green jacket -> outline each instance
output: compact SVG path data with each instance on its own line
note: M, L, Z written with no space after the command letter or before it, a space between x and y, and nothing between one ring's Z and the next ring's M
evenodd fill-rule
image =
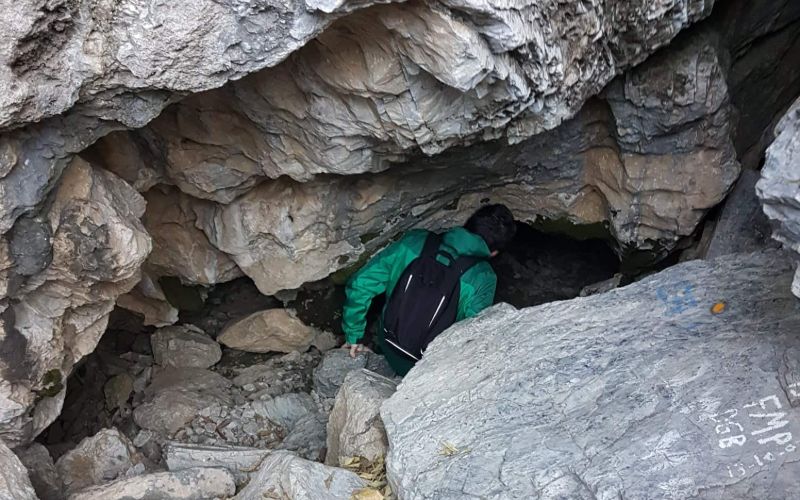
M347 343L357 343L363 338L366 325L366 314L374 297L383 293L390 296L400 276L405 269L422 251L428 232L424 230L411 230L401 239L378 253L361 269L350 278L346 290L346 299L343 311L343 328ZM487 260L474 265L461 277L457 321L474 316L493 303L496 287L496 275ZM444 233L441 248L456 257L471 256L489 259L490 250L482 238L461 227L456 227ZM397 354L384 346L382 328L378 329L377 342L390 364L398 374L403 375L413 366L413 362Z

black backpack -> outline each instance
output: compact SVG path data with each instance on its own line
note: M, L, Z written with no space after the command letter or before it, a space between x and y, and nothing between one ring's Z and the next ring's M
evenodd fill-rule
M441 234L429 233L421 254L407 266L401 275L387 303L383 317L384 339L387 345L411 360L418 361L431 341L456 321L460 292L460 279L465 272L482 259L474 257L463 257L455 258L447 252L440 250ZM443 255L450 263L444 264L437 260L437 255Z

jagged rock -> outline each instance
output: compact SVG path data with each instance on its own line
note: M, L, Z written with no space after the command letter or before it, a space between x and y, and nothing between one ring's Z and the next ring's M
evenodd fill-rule
M76 448L63 455L56 463L56 467L63 482L65 495L70 495L91 486L103 484L123 476L140 461L132 442L116 429L104 429L96 434L81 441Z
M39 0L23 0L4 10L0 24L0 127L0 141L0 170L5 174L0 181L0 189L6 194L0 202L0 232L5 233L18 217L37 208L73 156L113 130L142 127L180 96L221 86L227 81L278 63L342 15L368 5L369 1L341 2L334 5L288 1L265 8L243 9L239 4L204 0L200 3L181 1L152 7L133 0L114 5L85 0L46 2Z
M194 210L202 211L210 202L190 198L176 189L152 189L143 195L147 202L148 209L143 220L144 225L153 239L153 251L148 260L148 265L157 276L178 276L187 283L207 285L229 281L243 275L230 257L211 245L204 233L195 226L197 217Z
M314 347L320 351L323 352L333 349L339 346L341 342L332 332L321 330L316 332L311 344Z
M326 465L341 466L344 460L351 457L363 457L373 462L388 452L388 444L384 427L379 414L381 404L395 392L398 383L367 370L361 370L348 373L336 397L335 403L327 425L327 454L325 460Z
M144 499L151 500L204 500L218 498L229 498L235 493L236 487L231 473L224 469L203 467L171 472L161 472L123 479L104 485L86 489L70 497L70 500Z
M234 402L230 392L231 382L219 374L199 368L169 368L158 371L154 376L151 384L145 391L145 401L134 410L134 420L140 427L154 431L165 436L171 436L194 418L200 410L215 405L231 406Z
M3 329L0 335L0 412L0 435L9 445L28 442L55 419L61 409L66 379L76 362L93 351L103 333L117 297L129 291L139 281L139 270L152 245L140 221L145 209L144 201L131 187L115 176L76 159L64 173L42 217L26 219L26 229L13 231L9 250L14 259L25 257L25 266L16 269L10 280L14 288L7 293L16 299L1 304ZM43 241L49 252L31 254Z
M337 270L354 267L401 232L418 225L434 228L463 224L470 213L487 200L507 204L519 220L534 221L542 217L585 225L606 223L622 249L632 247L665 255L682 238L691 235L707 210L722 201L740 172L732 143L731 107L724 76L724 64L713 42L704 36L695 36L629 72L610 86L605 102L589 102L576 117L557 128L511 147L495 142L454 150L356 180L342 176L299 183L286 179L264 182L228 204L203 207L196 220L214 246L230 255L265 295L326 277ZM325 200L337 199L333 207Z
M757 193L763 204L764 213L774 222L775 228L772 236L788 248L800 254L800 167L800 98L793 104L779 123L775 130L776 139L767 150L764 166L761 172L761 177L756 186ZM798 267L792 287L794 294L800 298L800 267Z
M62 500L66 497L63 492L63 485L49 451L42 445L38 443L33 443L25 448L17 448L14 452L28 471L29 477L36 494L40 500Z
M260 416L283 427L283 438L277 448L293 451L305 458L317 461L323 457L326 441L325 416L319 410L312 397L304 393L294 393L278 396L272 399L254 402L252 406L256 413Z
M134 391L134 378L130 375L126 373L121 373L109 379L106 383L103 389L107 409L112 410L124 406Z
M39 500L29 478L26 469L14 453L0 440L0 500Z
M619 286L623 276L621 273L616 273L613 277L606 280L583 287L579 292L579 296L584 297L607 292L616 288Z
M168 302L163 290L152 273L145 270L142 274L141 280L132 291L119 297L117 301L118 306L143 316L143 325L161 327L171 325L178 321L179 311Z
M714 227L705 258L710 259L733 253L749 253L760 249L778 246L771 242L769 237L771 230L767 219L763 212L755 190L756 183L759 179L759 172L751 170L744 170L734 189L726 200L719 217Z
M327 352L313 374L314 390L323 397L334 398L349 372L366 368L386 376L387 369L392 376L393 373L383 357L372 352L361 353L354 358L350 357L348 349L336 349Z
M315 338L315 331L301 321L291 312L285 309L270 309L252 314L234 323L223 330L217 339L221 343L233 349L259 353L278 352L306 351L311 345Z
M138 142L142 145L155 143L168 179L190 195L228 203L251 188L260 178L287 175L303 182L320 173L350 174L379 171L419 150L431 156L451 146L507 135L513 142L553 128L576 113L587 97L595 94L621 70L641 62L651 50L669 41L682 27L709 14L711 4L697 1L662 1L646 8L626 3L605 4L598 2L577 6L548 2L503 9L466 0L432 7L427 4L391 4L352 14L331 27L274 70L262 72L215 91L188 98L159 117ZM612 12L626 23L603 22Z
M162 328L152 334L151 342L155 364L165 367L180 368L185 367L208 368L220 361L222 354L219 344L197 327L190 325L181 325Z
M248 485L234 498L238 500L261 500L266 497L284 498L290 500L334 500L350 498L355 491L366 486L366 482L352 472L342 469L327 466L300 458L290 452L276 451L266 457L257 473L253 477Z
M168 442L164 448L165 461L169 471L173 472L198 467L224 468L233 474L237 486L241 487L249 481L252 474L257 471L264 458L272 452L271 450L234 446L195 445L175 442Z
M387 469L388 479L399 498L425 499L454 497L525 498L792 498L800 494L796 439L800 430L797 405L800 400L800 343L795 332L800 331L800 302L788 292L793 270L782 253L771 251L763 253L737 254L710 261L698 260L680 264L626 287L603 294L519 310L499 304L477 318L456 325L437 338L381 410L390 445Z

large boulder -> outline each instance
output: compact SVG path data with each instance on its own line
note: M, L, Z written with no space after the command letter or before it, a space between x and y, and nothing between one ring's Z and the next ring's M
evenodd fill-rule
M381 410L390 445L387 472L391 486L401 499L465 498L796 498L800 493L797 437L800 432L800 302L789 291L793 270L783 253L771 251L683 263L628 286L607 293L520 310L502 304L441 334Z
M395 392L397 385L395 381L366 370L359 370L348 373L341 388L338 392L327 425L327 454L325 460L326 465L342 466L347 458L362 457L373 462L385 456L388 450L388 444L384 427L379 414L381 404Z
M201 467L171 472L162 472L121 479L105 485L88 488L70 497L70 500L148 499L146 500L203 500L219 498L229 498L236 492L235 484L231 473L224 469L218 468Z
M11 445L30 441L56 418L62 406L66 381L75 363L94 350L105 329L117 297L131 290L139 280L140 268L151 248L151 241L140 221L145 209L145 202L138 193L116 176L76 158L64 173L49 201L47 211L42 216L22 219L12 232L8 247L0 241L0 263L7 258L15 264L2 280L0 351L0 437Z
M325 398L334 398L350 372L360 370L365 368L380 374L389 376L394 375L384 357L371 352L361 353L354 358L350 356L348 349L335 349L325 353L324 357L313 373L313 386L316 393Z
M776 139L767 150L764 166L761 172L761 178L756 186L758 194L763 204L764 213L774 222L775 229L772 236L791 250L800 253L800 98L798 98L780 121L775 130ZM800 298L800 266L796 273L792 288L794 294Z
M254 313L226 327L217 338L219 342L233 349L256 353L306 351L311 345L315 337L315 331L286 309L269 309Z
M217 373L198 368L169 368L158 371L153 377L152 383L146 388L144 402L134 410L134 421L141 427L155 432L162 436L171 436L196 417L199 411L212 405L231 406L234 402L230 392L231 382Z
M343 469L335 468L300 458L289 452L277 451L264 458L259 469L250 482L234 499L239 500L261 500L265 498L278 498L290 500L335 500L351 498L352 494L366 486L366 482L354 473Z
M198 445L174 442L168 442L164 448L164 460L169 471L174 472L199 467L224 468L233 474L237 486L242 486L249 482L251 475L255 473L266 456L270 454L271 450L247 447L224 445Z
M26 469L14 453L0 440L0 500L37 500L38 498L31 483Z
M132 442L116 429L105 429L92 436L87 438L80 442L77 447L63 455L55 464L64 486L64 491L67 496L89 487L109 482L123 476L134 468L140 461Z
M180 367L208 368L220 361L222 354L219 344L197 327L190 325L177 326L161 328L152 334L151 339L154 360L156 364L165 367L182 368Z

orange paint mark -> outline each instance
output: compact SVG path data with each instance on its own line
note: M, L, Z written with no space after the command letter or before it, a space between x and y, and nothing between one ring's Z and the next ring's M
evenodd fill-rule
M719 314L725 311L727 305L723 302L716 302L711 308L712 315L713 314Z

